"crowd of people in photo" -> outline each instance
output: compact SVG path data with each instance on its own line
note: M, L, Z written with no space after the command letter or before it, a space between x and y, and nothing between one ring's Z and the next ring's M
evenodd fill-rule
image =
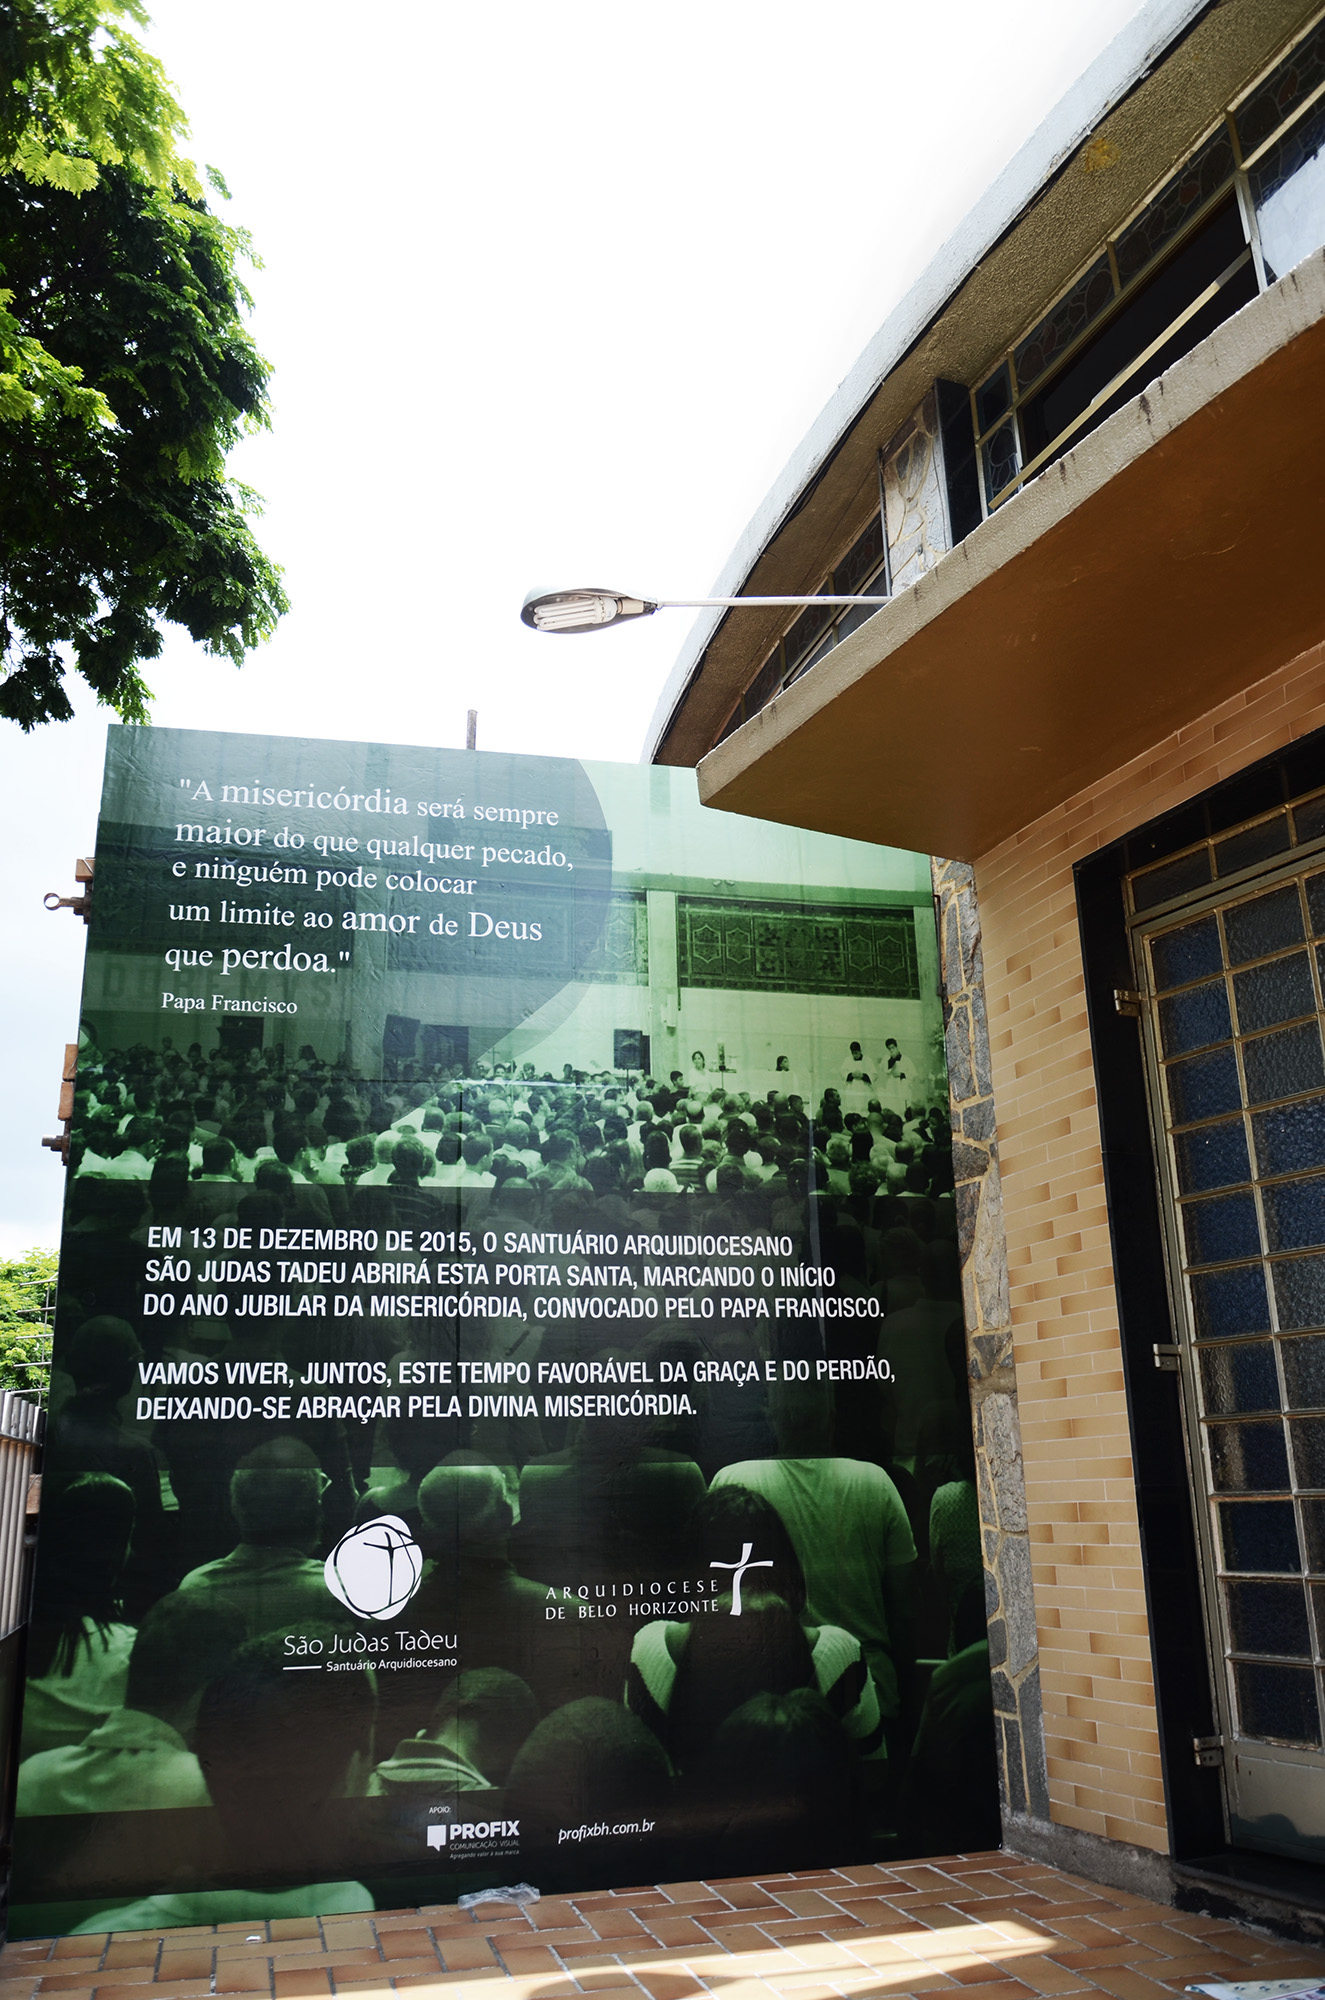
M819 1157L819 1183L838 1193L934 1194L951 1190L946 1115L922 1094L902 1098L908 1082L899 1046L891 1039L870 1069L859 1042L850 1043L838 1082L801 1096L787 1058L781 1057L763 1094L733 1089L734 1073L709 1069L701 1050L667 1079L563 1068L560 1078L536 1075L534 1064L475 1065L474 1075L402 1062L395 1076L365 1081L303 1049L290 1065L276 1054L203 1058L200 1046L80 1058L69 1166L79 1179L246 1185L287 1195L292 1188L322 1190L297 1199L309 1216L333 1212L332 1196L352 1187L488 1190L517 1205L526 1195L574 1190L621 1196L787 1190L790 1171Z
M998 1836L982 1576L947 1118L936 1102L889 1103L859 1042L809 1099L775 1085L760 1096L703 1078L477 1064L363 1077L315 1053L89 1046L79 1061L48 1467L17 1802L26 1816L213 1806L243 1881L313 1873L332 1800L476 1795L466 1817L517 1822L550 1879L590 1865L561 1829L648 1821L723 1872L979 1846ZM530 1286L516 1315L466 1321L298 1314L309 1278L291 1278L280 1317L238 1317L235 1286L191 1316L145 1309L165 1224L181 1245L269 1227L509 1230L616 1235L676 1225L772 1233L793 1239L793 1262L823 1266L826 1289L870 1306L852 1318L577 1319L541 1314ZM462 1413L213 1423L139 1414L149 1365L282 1361L296 1384L312 1363L457 1359L638 1362L686 1383L690 1415L589 1417ZM342 1651L361 1630L325 1587L324 1558L348 1528L388 1513L408 1525L425 1558L418 1592L375 1636L454 1635L455 1668L287 1674L291 1634ZM95 1927L214 1920L229 1890L98 1911ZM365 1906L374 1888L330 1877L264 1896L276 1915ZM826 1352L885 1362L865 1382L824 1382L792 1364Z

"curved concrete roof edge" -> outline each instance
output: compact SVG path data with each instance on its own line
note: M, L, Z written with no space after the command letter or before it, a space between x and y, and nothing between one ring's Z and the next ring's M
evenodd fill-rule
M830 398L752 518L708 595L734 595L806 486L888 374L936 318L977 265L1114 106L1123 99L1186 28L1212 4L1212 0L1148 0L1072 86L990 186L893 311ZM641 761L651 763L696 666L725 613L708 610L695 620L655 707Z

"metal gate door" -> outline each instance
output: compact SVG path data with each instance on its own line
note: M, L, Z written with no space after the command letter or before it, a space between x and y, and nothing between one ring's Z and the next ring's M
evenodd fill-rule
M1172 1279L1178 1306L1189 1458L1202 1556L1213 1679L1223 1735L1205 1754L1225 1763L1230 1839L1239 1844L1325 1859L1325 1224L1325 872L1319 854L1312 865L1286 865L1237 891L1208 891L1179 911L1139 920L1134 932Z

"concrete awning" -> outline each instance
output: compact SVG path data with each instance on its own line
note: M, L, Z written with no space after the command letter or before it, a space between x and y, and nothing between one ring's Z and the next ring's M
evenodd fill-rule
M698 765L701 798L716 808L970 860L1325 637L1325 252L1320 252L1246 307L1032 484Z

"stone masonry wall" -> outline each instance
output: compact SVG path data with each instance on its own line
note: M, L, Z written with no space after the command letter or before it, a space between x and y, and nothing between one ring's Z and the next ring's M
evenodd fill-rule
M983 977L980 925L973 871L968 864L934 859L932 869L940 920L941 970L954 1158L957 1215L982 1538L984 1545L991 1672L1004 1815L1048 1821L1049 1797L1040 1689L1037 1632L1013 1355L1007 1257Z

